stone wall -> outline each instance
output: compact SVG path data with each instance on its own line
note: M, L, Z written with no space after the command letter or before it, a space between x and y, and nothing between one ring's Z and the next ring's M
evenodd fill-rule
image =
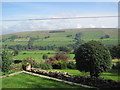
M115 81L110 79L105 79L92 77L92 78L89 76L84 76L72 75L66 72L54 71L41 70L36 68L31 68L33 69L29 70L29 72L38 73L36 74L46 75L47 76L56 78L72 82L77 83L78 83L91 86L101 88L116 88L120 87L120 82Z

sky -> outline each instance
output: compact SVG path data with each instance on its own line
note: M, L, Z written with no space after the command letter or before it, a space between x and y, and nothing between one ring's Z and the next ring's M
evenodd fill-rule
M101 16L118 16L118 3L116 2L5 2L3 3L2 4L2 19L5 20L17 20L32 19L51 18L57 18L82 17ZM11 33L16 32L30 31L43 30L53 30L57 29L74 28L115 28L118 26L117 21L118 23L117 18L113 17L115 18L84 18L79 19L59 20L55 20L37 21L10 21L2 22L2 30L3 34Z

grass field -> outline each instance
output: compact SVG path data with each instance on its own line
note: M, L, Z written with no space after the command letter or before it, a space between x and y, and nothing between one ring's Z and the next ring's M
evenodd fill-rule
M6 77L2 79L2 87L5 88L79 88L83 90L86 88L75 86L70 85L63 83L65 82L60 82L56 81L43 78L36 76L30 75L23 73L19 74L14 76Z
M20 45L18 44L23 45L27 45L30 37L38 38L38 39L33 41L33 47L34 45L39 46L54 46L52 45L61 46L65 46L70 44L74 44L75 43L74 39L76 34L78 33L82 33L81 39L85 41L86 42L92 40L97 40L103 42L105 44L110 45L108 44L112 44L114 45L118 43L118 30L114 28L104 28L106 29L100 28L87 28L85 29L62 29L66 32L58 33L49 33L49 31L39 31L25 32L21 32L12 34L2 35L3 39L7 39L3 42L1 43L4 45ZM110 38L107 40L102 40L99 38L105 35L110 35ZM12 40L8 38L12 36L13 35L17 35L21 37L23 38L17 38L13 40ZM65 37L68 35L73 35L70 37ZM44 38L47 36L49 36L49 38Z
M20 51L19 54L27 53L25 54L34 53L34 54L41 53L46 53L44 54L51 53L57 53L57 51L53 51L45 50L42 50L38 51Z
M55 53L58 53L58 51L46 50L40 50L36 51L20 51L18 55L13 57L14 60L20 60L18 59L22 60L28 58L28 57L34 59L38 60L42 60L43 53L44 55L45 53L48 57L55 56ZM67 55L69 59L73 59L75 55L73 54L66 54L66 57ZM24 53L25 53L25 54L24 55Z
M109 70L108 72L106 72L103 73L99 76L106 79L110 79L120 81L120 76L118 74L118 70L112 69L113 70ZM67 69L52 69L51 71L55 70L56 71L67 72L73 75L89 75L89 72L81 72L77 70Z
M37 60L42 60L42 58L43 54L39 54L35 53L37 54L20 54L16 56L13 57L14 60L22 60L27 58L31 58ZM74 58L74 54L70 54L69 56L68 54L69 59L73 59ZM48 57L55 56L55 54L47 54Z
M25 55L20 54L18 55L13 57L14 60L22 60L27 58L31 58L37 60L42 60L42 58L43 54L23 54ZM48 57L54 56L56 54L48 54Z

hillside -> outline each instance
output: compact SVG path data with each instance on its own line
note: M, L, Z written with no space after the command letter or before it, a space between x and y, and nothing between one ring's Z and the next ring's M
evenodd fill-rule
M31 39L29 38L33 38L34 39L32 43L33 43L33 46L64 46L68 45L73 44L76 42L75 37L76 34L80 33L81 35L80 34L80 39L84 40L85 42L88 41L93 40L97 40L103 42L103 43L108 45L117 44L118 40L118 29L114 28L85 28L81 29L65 29L57 30L41 31L30 31L15 33L2 35L2 40L3 38L2 44L4 45L8 44L6 45L23 45L23 46L28 44L28 43ZM107 35L110 37L107 38L103 38ZM99 39L102 38L104 39Z

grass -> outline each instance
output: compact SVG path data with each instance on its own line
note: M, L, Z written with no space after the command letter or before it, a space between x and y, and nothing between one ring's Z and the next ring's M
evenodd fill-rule
M22 32L11 34L3 35L3 39L6 39L5 41L6 42L1 43L4 45L6 44L7 45L19 45L17 44L23 45L23 46L28 44L29 37L33 37L38 38L37 40L33 41L33 47L34 45L39 46L54 46L52 45L61 46L65 46L70 44L74 44L76 42L74 41L73 41L75 37L75 34L81 32L82 34L81 39L82 39L86 42L92 40L96 40L100 41L105 44L107 45L112 44L114 45L118 43L118 30L113 28L112 29L108 28L102 29L104 28L89 28L87 29L68 29L64 31L66 32L60 33L49 33L49 31L36 31L26 32ZM15 40L11 41L11 39L7 39L8 38L11 36L13 35L17 35L23 38L16 38ZM106 40L106 39L101 40L100 37L105 36L103 35L108 35L106 34L110 35L110 38ZM50 36L50 38L45 39L46 36ZM73 35L70 37L65 37L68 35ZM22 42L19 42L20 41Z
M23 73L20 74L8 77L3 78L2 81L2 87L5 88L74 88L87 89L82 87L70 85L63 83L65 82L60 82L56 81L43 78L36 76L31 75Z
M20 60L18 59L22 60L28 58L26 57L31 57L32 59L41 60L42 60L43 53L44 54L48 54L47 55L48 57L55 56L55 54L56 53L59 53L57 51L47 50L42 50L34 51L30 50L32 51L21 51L20 50L19 55L13 57L14 60ZM73 59L75 55L73 54L65 54L67 55L69 59ZM49 54L47 53L54 53L54 54ZM25 53L27 54L24 54Z
M24 54L20 54L18 55L13 57L14 60L21 60L25 59L29 57L36 60L42 60L42 58L43 54L26 54L22 55ZM48 57L54 56L56 54L48 54Z
M120 81L120 76L118 74L118 70L114 69L111 69L110 71L102 73L100 76L102 78L106 79L110 79ZM52 71L56 71L67 72L73 75L89 75L89 72L80 72L79 70L67 69L52 69Z
M46 53L44 54L51 53L57 53L57 51L50 51L52 50L48 51L50 50L44 50L34 51L30 50L32 51L23 51L19 52L20 54L27 53L27 54L32 53L36 54L37 53Z

